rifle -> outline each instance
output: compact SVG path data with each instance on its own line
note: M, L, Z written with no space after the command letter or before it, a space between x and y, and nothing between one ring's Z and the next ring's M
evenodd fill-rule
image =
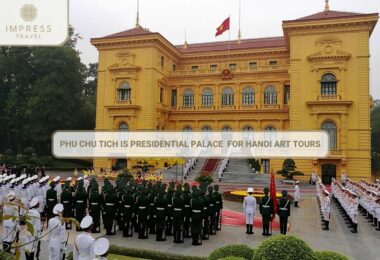
M63 252L62 260L65 260L66 256L66 250L69 238L70 232L68 232L67 239L65 243L64 254Z
M38 240L37 249L36 256L37 260L39 260L39 257L41 249L40 250L41 244L41 239ZM44 222L43 220L41 230L41 234L42 234L44 227Z

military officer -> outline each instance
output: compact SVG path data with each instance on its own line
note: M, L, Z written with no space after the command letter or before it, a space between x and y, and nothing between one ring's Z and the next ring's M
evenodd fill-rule
M65 249L65 226L64 222L62 218L62 213L64 209L64 208L62 204L59 203L54 206L52 213L53 213L53 217L49 219L48 226L48 237L47 242L48 240L49 254L49 260L61 260Z
M108 239L104 238L100 238L96 240L94 244L94 253L96 257L95 259L100 260L107 260L107 258L109 247L109 243Z
M72 178L70 177L68 177L65 182L63 190L61 194L61 198L60 200L64 207L63 216L65 218L72 218L73 216L73 206L72 208L73 203L73 199L72 194L70 190L70 185ZM71 229L72 224L71 223L66 223L66 229Z
M11 246L16 237L16 225L17 225L16 221L12 218L8 218L3 221L3 250L7 252L10 252L11 248ZM10 216L17 217L18 213L17 206L16 206L12 204L15 200L15 195L14 191L10 191L7 195L7 201L8 203L3 206L3 216Z
M139 190L138 194L136 198L136 204L138 208L137 214L138 216L138 231L139 233L138 238L141 239L147 239L148 237L148 207L149 203L148 199L146 195L145 187L141 185L138 188Z
M167 208L166 212L167 216L166 227L166 236L172 236L173 234L173 215L172 200L174 192L174 184L172 183L170 183L167 194L166 195L167 203Z
M55 184L55 189L57 193L57 197L58 201L60 200L62 191L62 187L60 183L60 178L61 180L60 176L56 176L53 180L53 181Z
M184 186L183 198L184 204L184 226L183 224L184 230L184 238L190 238L190 226L192 211L190 205L191 195L190 191L190 187L188 183L185 183Z
M52 218L54 216L53 211L54 206L58 203L57 192L55 189L55 183L53 182L50 183L50 188L46 193L46 215L48 220Z
M287 226L288 218L290 215L290 202L287 198L287 192L288 191L284 190L282 192L282 196L279 200L278 205L277 215L278 214L280 218L280 230L281 234L286 235L287 230Z
M190 203L192 210L191 235L192 233L192 245L196 246L202 244L202 212L204 205L203 206L203 201L200 197L201 195L200 191L196 188L194 189L193 190L193 197L190 202Z
M294 197L295 201L295 205L293 206L298 207L300 206L298 205L300 198L300 194L299 181L296 181L295 184L295 188L294 186L295 191L295 195Z
M221 212L223 209L223 199L222 195L219 191L219 185L214 185L214 192L216 200L215 208L216 214L216 221L215 219L216 226L216 230L220 230L221 228Z
M254 191L252 187L249 187L247 190L248 195L244 198L243 205L243 210L245 214L246 218L246 234L254 234L253 229L254 217L256 210L256 200L254 196L253 198L253 193Z
M210 224L208 210L209 203L209 199L206 195L207 188L207 184L201 184L200 187L201 196L200 197L203 201L202 220L203 224L202 225L203 229L202 230L202 240L208 240L209 238Z
M86 213L87 203L87 196L83 186L83 182L81 181L78 182L78 183L76 192L74 196L75 217L80 224ZM77 226L77 231L79 231L79 229Z
M160 186L158 186L158 194L155 198L154 202L156 207L156 241L165 241L166 239L165 227L166 225L166 208L168 203L166 198L165 193L166 186L164 184Z
M100 195L97 182L96 181L92 183L91 183L89 188L90 192L89 197L89 213L90 215L93 219L92 233L100 233L100 223L101 219L100 218L101 214L101 210L103 203L103 197Z
M273 202L271 198L271 197L268 196L269 192L269 188L265 187L263 191L264 192L264 196L260 199L260 213L262 216L263 231L262 235L265 236L270 236L269 229L270 220L274 210L273 206Z
M133 235L133 226L132 221L134 213L133 211L134 201L131 189L131 186L127 185L124 193L122 197L122 203L123 223L123 237L132 237Z
M329 230L329 226L331 207L331 203L329 195L329 193L327 190L323 190L322 193L321 208L323 214L323 218L325 226L323 229L324 230Z
M40 214L38 210L39 205L39 199L38 197L34 197L31 201L29 206L29 210L27 214L26 214L29 219L29 223L32 224L33 228L33 234L28 231L26 236L25 243L29 243L24 248L26 260L33 260L34 258L34 252L36 251L37 247L38 241L34 241L40 236L41 230L41 218ZM31 243L33 241L35 242Z
M183 237L183 231L184 215L183 211L185 206L184 201L182 197L182 186L178 185L174 196L172 199L173 211L174 229L174 243L182 243L184 242Z
M106 233L106 235L115 235L115 229L113 232L113 227L115 219L117 203L118 203L118 199L116 195L112 186L109 186L104 198L104 216L105 216L103 220L105 225Z
M78 235L77 236L74 242L73 259L76 260L90 260L94 259L95 256L94 251L94 246L95 240L91 235L93 220L91 216L87 215L82 220L80 224L81 229L84 231Z
M154 200L157 195L157 186L150 183L148 185L148 198L149 206L148 204L149 223L149 234L155 234L156 219L155 214L155 209Z
M210 186L208 188L208 193L207 195L209 203L208 207L209 223L209 234L211 235L215 235L216 233L216 212L215 207L217 199L216 199L213 188L214 187Z

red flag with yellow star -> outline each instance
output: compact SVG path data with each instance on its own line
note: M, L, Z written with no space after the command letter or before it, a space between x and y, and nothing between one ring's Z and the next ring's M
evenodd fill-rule
M224 20L222 24L216 28L217 32L216 32L215 36L218 36L222 34L226 31L230 29L230 17L228 17L228 18Z

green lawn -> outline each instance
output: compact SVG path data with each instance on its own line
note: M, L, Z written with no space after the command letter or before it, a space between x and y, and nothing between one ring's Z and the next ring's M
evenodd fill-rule
M108 255L107 259L110 260L144 260L143 258L139 258L124 256L111 254L109 255Z

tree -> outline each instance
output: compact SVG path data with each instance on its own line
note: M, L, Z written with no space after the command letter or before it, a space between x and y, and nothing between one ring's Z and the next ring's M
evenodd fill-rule
M371 113L371 145L372 145L371 149L372 161L371 159L372 165L372 170L375 172L380 170L380 104L378 101L375 106L372 108Z
M294 160L289 158L287 159L285 159L282 166L282 170L277 171L278 174L280 174L287 179L288 179L292 180L294 176L300 176L305 174L301 172L294 170L297 168Z

